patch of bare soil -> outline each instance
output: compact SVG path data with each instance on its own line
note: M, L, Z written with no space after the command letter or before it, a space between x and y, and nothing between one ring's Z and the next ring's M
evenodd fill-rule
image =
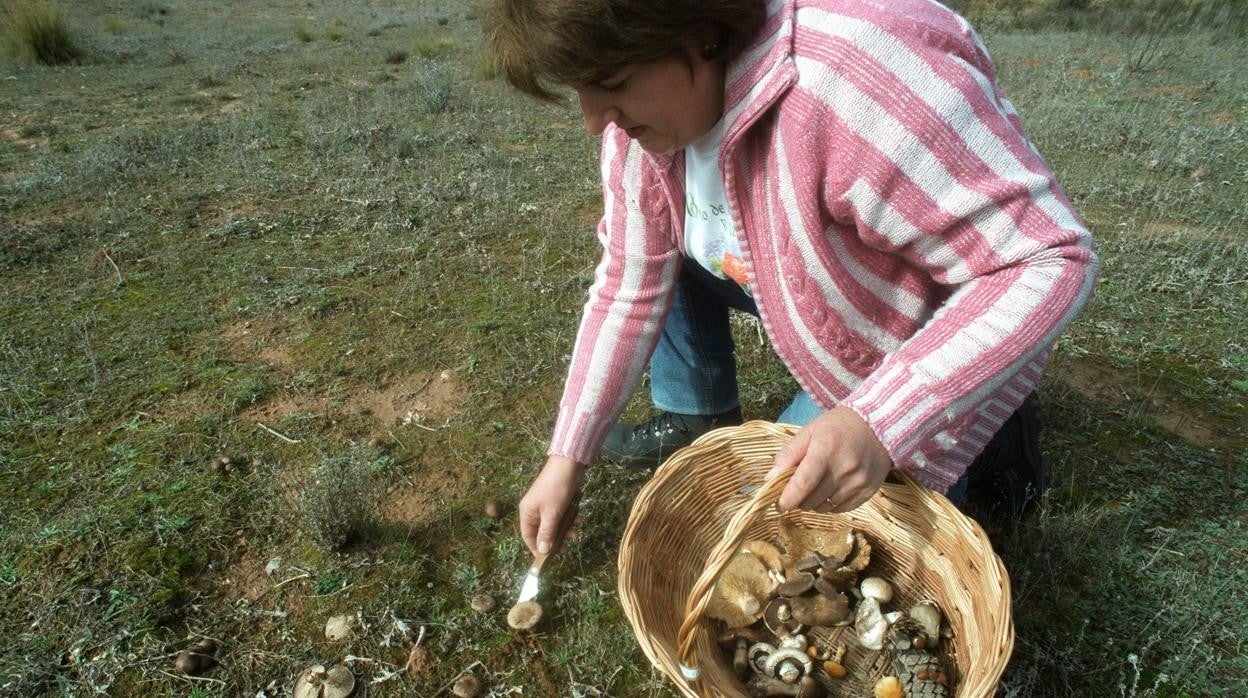
M416 425L433 426L445 421L459 405L462 391L449 374L434 374L418 373L399 378L383 390L374 391L364 390L358 392L347 402L362 414L371 415L380 426L387 427Z
M383 497L380 508L382 516L386 520L405 525L418 524L428 521L439 511L444 509L446 502L455 499L467 491L470 473L458 469L448 461L442 464L426 466L422 472L388 493Z
M279 330L274 321L262 318L237 321L225 329L221 336L225 340L227 354L232 360L240 362L254 362L258 360L278 370L287 371L295 365L292 350L283 343L284 335Z
M1137 382L1128 379L1112 369L1087 362L1075 362L1071 366L1068 374L1063 377L1070 386L1084 395L1119 406L1138 405L1145 413L1153 416L1161 427L1179 436L1193 445L1204 447L1220 443L1217 427L1202 415L1193 413L1170 403L1164 395L1158 395Z
M416 428L433 430L445 424L461 403L462 389L449 373L436 374L419 372L395 379L380 389L360 388L346 395L322 396L317 397L294 395L281 396L251 407L240 414L240 419L254 421L277 420L292 414L314 414L323 415L335 420L351 415L362 415L373 423L371 431L380 436L393 429Z
M265 570L269 558L249 548L241 557L227 566L222 573L218 583L224 596L243 599L254 603L274 588L274 583Z
M45 144L46 139L39 137L29 137L23 136L20 129L16 127L5 127L0 129L0 137L9 142L15 145L24 146L32 148L36 148Z
M1240 115L1235 112L1223 110L1215 112L1209 116L1210 125L1221 127L1230 127L1238 125L1241 121Z

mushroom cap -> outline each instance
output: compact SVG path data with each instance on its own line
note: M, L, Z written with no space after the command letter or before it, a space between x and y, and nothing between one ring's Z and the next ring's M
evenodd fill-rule
M707 616L721 620L731 627L749 626L758 620L762 612L762 604L770 595L776 586L776 581L768 574L768 569L762 560L754 554L744 550L735 554L719 577L708 601L705 611Z
M775 592L777 595L785 597L796 597L810 590L814 585L816 579L815 575L809 572L803 572L793 571L788 574L785 581L776 587Z
M764 624L773 634L782 639L788 636L800 633L803 628L801 623L793 618L790 599L776 598L771 600L764 610L763 616Z
M336 665L327 670L323 665L314 665L304 670L296 682L293 693L293 698L346 698L354 691L355 679L351 671L342 665Z
M874 687L874 694L876 698L904 698L904 694L902 686L899 680L896 676L885 676L878 681Z
M350 639L354 634L355 617L350 615L337 615L329 618L326 622L324 633L326 638L332 642L337 642Z
M785 571L782 553L776 546L768 542L759 540L751 540L742 544L741 551L750 553L760 560L768 571L783 576Z
M872 597L866 597L859 602L855 613L854 629L861 645L869 649L880 650L883 646L884 637L888 628L888 623L881 612L878 600Z
M472 597L470 601L470 606L476 613L488 613L494 609L496 605L495 599L490 594L477 594Z
M216 660L208 654L200 652L190 647L179 652L174 661L175 669L186 676L195 676L200 674L216 665Z
M543 612L541 605L534 601L526 601L517 604L510 609L507 616L508 627L520 631L532 629L540 622Z
M842 594L831 596L818 594L811 596L798 597L790 600L792 609L793 619L805 625L826 627L847 624L852 616L850 611L848 598Z
M845 527L826 529L805 528L795 520L786 518L781 520L778 529L778 537L787 554L793 559L801 559L814 552L833 561L838 565L847 558L853 549L855 541L855 533L851 528Z
M860 590L864 597L869 597L874 598L882 604L891 601L894 592L893 587L888 581L880 577L867 577L860 582Z
M820 578L832 591L837 593L849 591L856 588L858 584L858 572L842 566L837 568L821 567L818 574ZM821 593L829 593L825 590L821 589Z
M752 645L748 651L748 657L750 664L754 666L761 673L765 665L766 660L776 649L772 644L764 642L760 642Z
M809 675L813 667L812 659L803 651L795 648L779 648L769 655L764 665L764 675L782 679L787 683L796 683L804 676ZM792 662L796 667L797 673L787 673L781 674L784 662Z
M481 684L479 679L471 672L460 677L454 684L452 688L452 694L458 698L475 698L480 695L481 689Z
M343 665L335 665L328 670L328 674L324 681L324 689L321 698L346 698L353 692L355 681L353 673Z
M866 568L870 563L872 547L864 534L856 531L853 532L854 544L853 554L845 561L844 566L856 572L860 572Z
M919 623L923 629L930 647L934 647L940 639L940 631L942 620L942 615L938 605L934 601L926 600L918 603L910 609L909 616Z

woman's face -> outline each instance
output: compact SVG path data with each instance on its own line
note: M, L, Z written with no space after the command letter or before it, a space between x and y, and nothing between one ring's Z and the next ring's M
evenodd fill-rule
M576 87L586 127L593 134L598 135L613 121L647 152L662 153L678 150L698 140L714 126L722 115L724 94L722 62L704 57L701 42L691 42L682 53L652 62L626 65L599 82Z

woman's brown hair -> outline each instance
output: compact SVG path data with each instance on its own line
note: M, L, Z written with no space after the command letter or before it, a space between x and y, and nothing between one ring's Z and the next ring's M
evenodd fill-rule
M558 101L550 85L584 85L602 80L624 65L658 60L680 51L690 37L703 32L714 38L708 46L717 58L730 60L747 46L766 19L765 0L493 0L486 17L486 35L491 56L507 81L516 89L543 100Z

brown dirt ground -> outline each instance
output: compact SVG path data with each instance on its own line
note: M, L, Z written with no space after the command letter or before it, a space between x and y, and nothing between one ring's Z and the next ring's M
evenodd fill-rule
M1193 445L1205 447L1225 441L1219 435L1218 427L1202 415L1186 411L1181 407L1169 403L1166 398L1149 392L1143 395L1142 385L1123 378L1120 372L1088 362L1073 362L1064 380L1074 389L1087 396L1119 406L1138 405L1145 413L1153 416L1161 427L1179 436Z

